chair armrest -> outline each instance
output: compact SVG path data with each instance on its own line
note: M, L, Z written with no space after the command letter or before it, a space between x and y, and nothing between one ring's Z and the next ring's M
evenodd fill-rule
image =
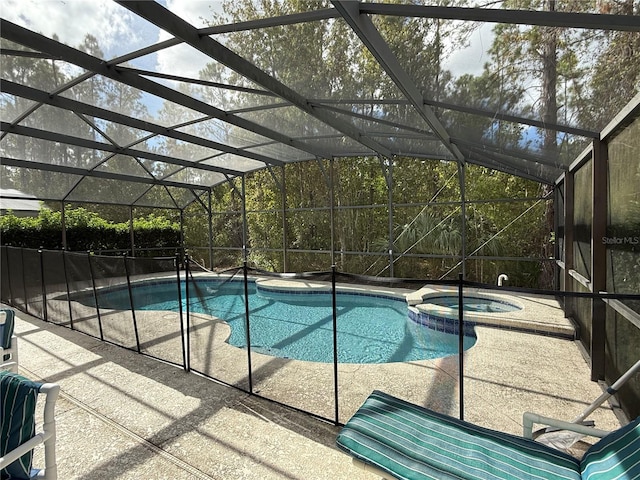
M563 430L567 430L582 434L602 438L612 432L583 425L579 423L575 423L546 417L530 412L525 412L523 416L523 436L529 439L533 439L533 424L535 423L557 428Z
M55 449L56 430L55 427L55 404L59 394L60 388L59 384L45 383L40 388L39 394L45 394L45 401L42 426L43 430L22 444L5 454L5 456L0 458L0 469L9 465L39 445L44 444L45 450L44 454L46 471L43 474L45 478L50 478L55 479L56 464Z
M6 370L10 371L14 373L18 373L19 369L18 368L18 364L15 362L8 361L10 362L3 362L5 363L0 362L0 370Z
M30 439L9 452L7 452L5 456L0 458L0 469L5 468L23 455L34 449L37 446L43 443L47 437L45 433L41 432Z

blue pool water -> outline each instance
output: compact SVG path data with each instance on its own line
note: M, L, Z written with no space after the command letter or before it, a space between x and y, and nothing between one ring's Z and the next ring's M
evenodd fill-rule
M337 317L338 361L342 363L383 363L430 359L458 354L458 335L435 331L409 320L406 301L388 297L360 294L337 293ZM317 362L333 363L333 330L332 297L330 293L262 294L256 290L255 283L249 283L250 333L252 350L274 356ZM242 348L246 348L244 287L242 282L231 281L224 283L208 280L198 280L195 287L189 286L189 311L208 314L224 320L231 326L230 344ZM176 285L169 283L157 283L150 285L136 285L132 286L135 309L179 311ZM130 309L129 297L126 288L99 293L100 308ZM465 350L474 345L475 337L465 336ZM183 308L186 308L185 291L182 287Z
M521 310L519 306L503 301L481 297L465 296L463 303L463 311L474 312L481 312L496 313L509 312ZM429 303L454 309L459 309L459 300L457 295L446 295L425 299L425 303Z

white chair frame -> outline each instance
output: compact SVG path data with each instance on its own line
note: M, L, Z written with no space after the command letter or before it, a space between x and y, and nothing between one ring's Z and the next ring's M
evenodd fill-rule
M27 441L13 450L0 457L0 469L4 468L12 463L26 453L43 443L44 447L44 454L45 466L38 471L36 475L30 478L49 480L57 480L57 469L55 448L56 438L55 411L55 404L59 394L60 388L58 384L50 383L46 383L41 386L39 393L45 396L44 415L42 430Z
M5 348L0 347L0 370L8 370L18 374L18 367L19 363L18 354L18 339L15 335L11 335L11 348ZM4 360L4 355L10 355L9 359Z
M5 348L0 345L0 370L8 370L18 374L18 367L19 363L18 354L18 339L12 330L10 340L12 346ZM5 315L0 315L0 324L5 324L7 316ZM9 354L9 358L4 361L4 357ZM14 325L15 328L15 322Z

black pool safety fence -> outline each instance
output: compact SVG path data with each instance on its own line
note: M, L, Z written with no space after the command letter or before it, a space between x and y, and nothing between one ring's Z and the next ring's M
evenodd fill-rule
M382 278L338 272L334 266L327 271L277 274L242 266L213 273L185 256L150 258L29 249L1 246L1 301L40 320L63 326L129 350L135 351L337 424L347 421L372 390L379 389L440 412L464 418L470 404L491 397L492 408L508 411L508 395L495 395L495 389L530 388L533 376L537 382L544 371L527 372L530 353L542 335L556 340L579 340L593 360L602 357L597 349L606 347L607 355L602 355L608 377L616 379L635 362L640 336L640 295L539 290L510 288L504 275L497 279L501 286L473 283L460 278L453 280ZM640 384L631 380L619 399L630 416L639 414ZM603 305L606 316L602 339L598 323L586 318ZM508 379L501 373L506 369L523 369L523 378Z

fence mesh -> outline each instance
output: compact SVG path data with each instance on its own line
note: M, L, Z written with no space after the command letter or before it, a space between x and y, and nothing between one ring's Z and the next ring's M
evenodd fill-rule
M46 318L43 291L43 287L41 271L41 254L38 250L23 249L22 254L23 267L24 271L31 273L23 275L25 298L25 302L29 309L29 313L39 318Z
M93 255L89 257L92 269L99 316L104 340L126 348L138 350L137 336L134 327L132 304L130 300L125 261L125 257Z
M183 295L176 265L176 258L166 257L162 258L127 258L127 269L129 273L136 329L141 352L177 365L185 365L182 326L187 317L182 315L183 303Z
M185 303L189 313L188 334L189 364L191 369L208 376L248 391L250 387L248 371L248 356L246 348L245 335L246 316L245 312L244 277L242 269L232 269L219 274L204 271L195 264L190 262L188 271Z
M43 250L42 257L43 268L42 272L46 301L47 321L66 326L71 326L71 316L66 275L65 255L65 251L55 251Z
M11 304L12 300L11 298L10 277L10 272L8 262L8 247L2 246L0 249L0 301Z
M2 300L27 313L197 372L244 390L336 422L347 421L373 389L381 390L445 414L460 415L473 422L518 434L521 403L512 403L514 396L525 397L539 411L551 410L560 396L576 411L590 398L569 397L563 390L571 379L557 373L557 365L572 364L571 354L580 357L575 337L589 345L592 303L607 302L606 356L605 363L607 380L615 379L637 360L633 354L639 331L632 317L621 313L629 301L639 301L640 295L593 294L577 287L575 292L541 291L493 285L457 280L409 279L367 276L328 271L280 274L239 267L215 273L190 261L181 264L180 258L134 258L2 247ZM637 382L632 382L619 396L627 411L637 415ZM485 424L487 409L501 412L502 424Z
M22 253L23 249L16 247L6 247L9 282L11 304L23 310L28 312L28 307L25 301L26 297L24 279L25 272L22 260Z
M72 327L77 330L97 338L103 339L102 331L97 304L90 261L90 254L86 253L76 253L70 252L65 254L65 263L70 292L71 320Z

